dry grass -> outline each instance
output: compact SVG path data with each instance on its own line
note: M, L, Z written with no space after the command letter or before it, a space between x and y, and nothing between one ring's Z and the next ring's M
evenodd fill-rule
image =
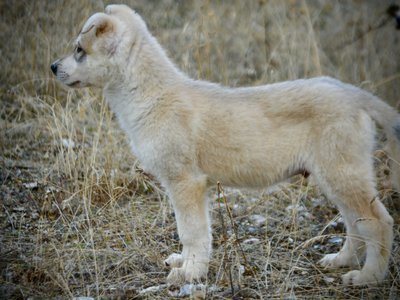
M167 289L148 295L138 295L142 288L164 284L167 272L161 262L169 253L180 251L172 209L158 184L140 172L140 166L130 153L124 137L97 90L66 90L60 87L51 76L49 66L52 60L62 55L87 17L105 6L101 1L4 1L0 3L1 74L0 139L0 227L1 299L64 299L83 295L105 299L121 299L138 298L161 299L170 296ZM255 85L283 80L321 75L330 75L372 91L393 105L398 105L400 90L400 31L396 31L394 22L386 22L385 10L391 1L229 1L142 1L130 2L144 18L153 32L179 67L191 76L232 85ZM340 222L330 223L338 218L336 209L331 206L311 183L298 178L274 191L251 193L226 190L226 201L232 212L231 219L225 207L216 201L216 191L211 192L215 248L207 282L218 287L208 292L209 299L238 298L339 298L356 299L363 298L400 298L399 212L395 210L396 201L387 185L385 156L378 152L377 161L380 194L395 219L395 241L388 279L380 288L345 288L340 285L340 275L346 271L325 271L315 264L322 254L340 249L330 238L342 236L343 227ZM266 217L265 223L257 225L257 215Z

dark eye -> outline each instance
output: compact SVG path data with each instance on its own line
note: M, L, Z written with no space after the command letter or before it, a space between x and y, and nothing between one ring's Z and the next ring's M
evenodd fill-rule
M77 45L75 49L75 51L74 56L76 61L79 62L83 61L83 60L86 56L86 54L82 47L79 45Z

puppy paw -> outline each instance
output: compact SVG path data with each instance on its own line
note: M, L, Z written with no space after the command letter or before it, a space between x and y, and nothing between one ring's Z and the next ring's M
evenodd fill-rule
M179 268L182 266L183 262L183 258L181 254L173 253L165 260L164 261L164 265L168 267L175 268Z
M185 263L180 267L176 268L172 268L167 278L167 283L175 285L179 285L185 282L192 282L197 281L197 282L206 277L208 269L206 264L198 263Z
M352 256L346 254L342 252L337 252L339 253L334 253L325 255L319 262L320 265L326 268L338 268L348 266L356 267L359 266L357 259L353 256L354 260L351 259Z
M342 280L344 285L364 286L368 285L369 286L374 286L378 284L384 280L385 276L384 274L379 274L371 272L366 272L362 270L361 271L355 270L348 272L342 276Z
M336 259L338 255L338 253L331 253L333 254L328 254L323 257L318 263L325 268L335 268L339 267L337 265Z
M378 275L374 273L367 272L362 270L352 270L354 271L350 271L341 277L344 285L364 286L366 285L371 286L376 285L382 281L383 281L384 277L384 275Z

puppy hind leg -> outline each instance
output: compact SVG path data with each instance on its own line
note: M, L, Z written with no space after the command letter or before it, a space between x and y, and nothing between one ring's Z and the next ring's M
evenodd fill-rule
M349 266L354 267L359 267L365 252L365 247L363 239L360 235L355 224L355 220L357 219L357 215L353 214L345 203L349 201L343 200L345 197L343 193L338 194L339 188L334 189L332 186L343 186L340 179L340 181L334 179L331 172L322 173L315 171L316 175L315 178L319 187L322 191L332 202L336 204L344 221L346 230L346 237L344 245L339 252L325 255L319 262L319 264L326 268L337 268ZM353 199L349 199L351 202Z
M326 256L320 261L322 265L328 267L357 266L362 258L363 248L365 249L366 257L364 265L361 270L353 270L344 275L342 279L344 284L363 285L372 284L380 282L384 279L387 270L393 238L392 228L393 224L393 220L390 216L381 202L376 197L377 193L374 187L374 183L370 175L372 172L369 168L361 171L355 166L349 164L340 166L341 173L337 177L338 174L326 172L318 178L319 184L326 195L338 206L341 213L345 220L348 237L341 251L335 254L330 254Z
M359 233L363 238L366 244L366 258L364 266L361 270L354 270L347 273L342 277L344 284L363 285L372 285L383 281L387 271L393 239L393 220L383 205L379 200L374 200L363 212L355 222L355 225Z
M342 209L341 212L342 217L343 217L346 229L346 238L345 242L343 246L339 252L325 255L319 262L323 267L328 268L337 268L349 266L350 267L360 267L362 261L365 253L365 245L363 240L359 233L355 224L355 220L354 216L345 210Z

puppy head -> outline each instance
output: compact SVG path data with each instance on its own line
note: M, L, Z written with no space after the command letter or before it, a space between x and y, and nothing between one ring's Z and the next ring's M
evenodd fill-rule
M135 12L125 5L111 5L106 8L105 13L97 13L91 16L86 22L74 43L74 48L73 53L65 57L55 61L51 66L51 70L62 83L70 87L86 87L90 86L103 87L108 81L112 80L118 70L126 61L130 51L126 51L135 45L135 40L141 31L146 28L145 24L142 20Z

